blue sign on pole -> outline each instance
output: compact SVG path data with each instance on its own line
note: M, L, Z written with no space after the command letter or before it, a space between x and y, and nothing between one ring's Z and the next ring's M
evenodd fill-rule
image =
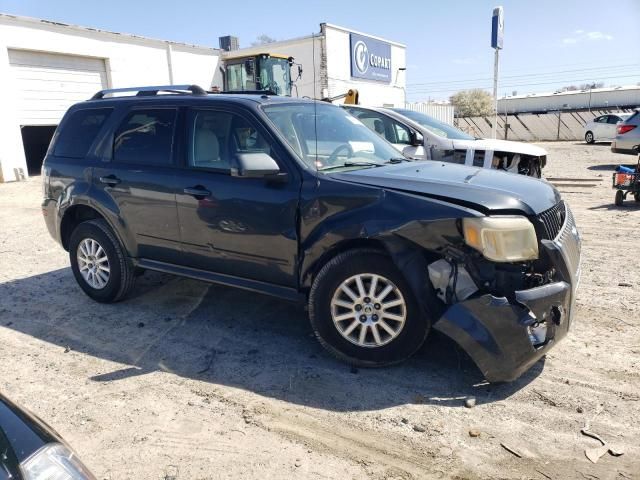
M504 18L503 7L497 7L493 9L492 22L492 28L491 43L491 47L495 49L503 49Z
M350 36L351 60L351 77L390 83L392 77L391 54L391 44L362 35L351 33Z

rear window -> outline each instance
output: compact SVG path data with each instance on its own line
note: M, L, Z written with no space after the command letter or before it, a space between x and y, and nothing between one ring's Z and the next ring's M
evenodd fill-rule
M112 108L103 108L99 109L92 109L78 110L74 112L66 119L61 130L57 136L54 151L54 156L73 158L84 158L104 123L112 112Z
M640 119L640 111L637 111L630 116L630 117L623 121L627 124L638 124Z

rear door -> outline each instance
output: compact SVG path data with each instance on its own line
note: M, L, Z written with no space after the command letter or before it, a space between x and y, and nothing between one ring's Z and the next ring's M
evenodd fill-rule
M146 108L135 108L128 110L109 139L110 161L94 168L94 185L103 192L106 203L119 212L120 230L128 236L127 241L138 250L131 253L135 256L173 263L178 263L180 256L180 238L176 202L177 175L175 143L178 108L158 106Z
M296 262L298 245L297 216L300 182L297 172L287 168L282 159L285 154L266 130L248 114L222 108L210 109L192 108L186 112L183 164L177 200L183 252L182 264L194 268L287 286L296 286ZM231 167L235 153L264 152L272 156L289 176L285 182L276 182L258 178L231 177Z
M607 123L609 116L607 115L603 115L594 119L594 126L593 130L595 140L599 141L607 138Z
M604 127L603 125L604 133L603 139L609 140L613 140L615 137L617 132L616 131L617 124L622 121L622 118L616 115L609 115L608 118L607 123Z

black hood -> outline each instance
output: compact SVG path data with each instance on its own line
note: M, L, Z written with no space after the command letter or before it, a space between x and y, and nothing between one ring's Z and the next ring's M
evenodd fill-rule
M442 200L476 209L484 213L499 211L521 212L527 215L536 215L556 205L560 200L560 196L556 189L546 181L507 172L432 161L420 161L343 172L331 173L332 177L340 180L412 193Z

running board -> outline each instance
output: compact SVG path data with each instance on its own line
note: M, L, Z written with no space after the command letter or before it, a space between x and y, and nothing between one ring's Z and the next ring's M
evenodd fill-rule
M259 281L206 271L189 267L166 263L142 258L134 261L136 265L141 268L190 278L207 282L239 288L246 290L276 297L295 302L306 302L306 296L293 288L281 286Z

